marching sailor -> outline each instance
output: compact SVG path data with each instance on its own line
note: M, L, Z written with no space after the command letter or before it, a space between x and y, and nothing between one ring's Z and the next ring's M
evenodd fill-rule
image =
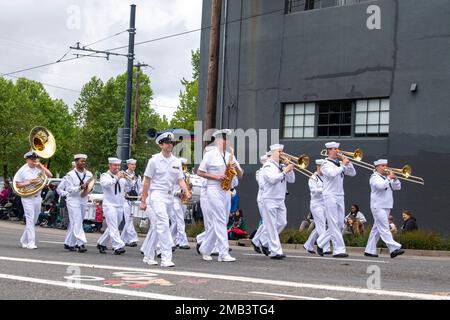
M82 253L87 251L85 245L87 242L83 227L83 222L87 206L88 198L88 194L82 196L81 192L87 188L89 181L93 179L92 173L86 169L86 163L87 155L83 154L74 154L75 168L68 172L66 176L63 179L62 186L57 189L61 196L66 197L66 203L69 216L69 225L65 242L69 251L74 251L74 246L78 248L78 252Z
M345 245L343 238L342 232L344 225L345 213L344 192L343 183L345 175L350 176L355 176L356 172L354 166L346 156L341 154L338 149L340 144L336 142L329 142L325 144L328 156L322 164L321 169L323 176L323 189L322 193L325 206L325 215L328 228L325 232L321 234L317 240L317 251L322 257L324 253L323 250L331 239L333 246L333 257L339 258L343 258L347 257ZM338 158L342 158L340 162Z
M125 172L129 177L126 181L125 190L124 213L125 224L122 231L121 236L122 241L124 242L126 246L137 247L138 237L137 233L134 227L134 221L132 213L132 208L133 202L138 201L138 198L141 193L141 188L142 184L141 177L135 173L137 160L133 159L128 159L126 162L127 166L127 170Z
M120 233L118 227L123 215L125 185L126 181L124 177L124 173L120 170L121 160L114 157L108 158L109 166L109 170L101 175L100 182L103 192L103 199L102 206L104 215L107 225L107 227L103 234L97 242L97 247L100 253L106 253L107 243L111 240L115 256L125 253L125 245L120 236Z
M262 221L258 227L256 232L251 242L254 248L255 252L259 253L263 253L267 255L269 253L267 248L261 249L261 238L263 237L262 242L266 242L266 239L264 238L266 235L264 227L264 222ZM258 186L257 203L261 218L262 219L263 214L260 213L264 210L264 205L262 201L261 196L264 186L264 180L261 173L262 167L256 171L255 176ZM260 157L260 162L263 167L268 159L268 153Z
M388 160L384 159L380 159L374 162L375 167L375 171L370 178L371 195L370 200L370 205L374 220L374 224L369 237L367 245L365 249L364 256L377 257L376 248L378 241L381 238L388 248L390 252L391 258L393 258L404 253L404 250L401 250L401 244L395 241L390 231L389 222L389 218L390 212L393 207L393 191L401 190L401 182L396 176L394 172L388 169Z

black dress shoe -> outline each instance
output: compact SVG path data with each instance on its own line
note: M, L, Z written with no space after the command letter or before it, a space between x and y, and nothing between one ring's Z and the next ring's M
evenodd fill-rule
M200 249L201 243L197 243L196 246L196 250L199 255L201 255Z
M182 245L184 246L179 246L179 249L185 250L189 250L190 248L190 246L188 245Z
M394 251L390 254L391 258L395 258L396 256L401 255L405 253L405 251L401 249L398 249Z
M159 253L158 255L157 253L157 258L161 258L161 253Z
M82 245L78 247L78 251L79 253L83 253L87 251L86 247L83 245Z
M106 254L106 251L105 246L104 246L97 244L97 248L99 251L99 253L104 254Z
M218 252L215 252L211 253L211 256L219 256L219 253Z
M333 255L334 258L347 258L349 255L345 253L343 253L339 254Z
M142 251L140 251L141 255L144 255L144 252Z
M176 252L175 251L177 247L175 246L172 247L172 252Z
M127 251L123 248L119 248L119 249L114 250L114 254L117 255L119 255L124 253Z
M232 248L228 248L230 249L227 251L231 252L232 250Z
M64 247L66 250L74 252L72 251L76 251L75 247L69 246L65 244Z
M365 252L364 251L364 256L378 258L376 257L380 257L376 254L372 254Z
M274 256L270 256L270 259L279 260L281 260L285 258L287 256L278 254Z
M304 245L303 247L308 253L312 254L316 254L317 253L313 250L307 250Z
M324 254L322 247L321 249L317 244L317 253L321 256L325 255Z
M252 242L251 242L253 246L255 252L261 254L262 253L261 248L260 248L257 246Z
M128 246L131 247L137 247L137 243L135 242L131 242L133 243L129 243Z
M264 246L261 246L261 249L263 253L265 256L269 256L270 252L269 248Z

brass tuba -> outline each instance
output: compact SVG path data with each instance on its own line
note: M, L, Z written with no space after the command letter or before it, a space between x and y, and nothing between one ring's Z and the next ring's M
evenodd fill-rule
M39 157L44 158L49 158L55 153L56 149L56 143L54 137L50 131L43 127L36 127L31 130L29 135L29 139L31 147L31 151L35 152ZM34 179L30 185L21 188L17 187L17 172L14 177L13 182L13 188L15 193L22 197L30 196L35 194L39 192L46 186L48 182L48 178L42 169L38 177ZM25 164L22 168L28 165L29 164Z

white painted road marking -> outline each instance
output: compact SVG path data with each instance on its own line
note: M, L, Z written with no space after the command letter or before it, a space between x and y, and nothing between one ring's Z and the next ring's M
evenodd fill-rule
M250 283L261 284L285 287L304 288L318 290L322 290L360 294L367 294L417 299L436 300L450 300L450 296L446 296L430 294L388 290L383 290L344 286L326 285L313 284L297 282L275 280L237 276L181 271L174 271L152 268L137 268L116 266L76 263L57 261L17 258L0 256L0 260L31 263L67 266L75 266L96 269L127 271L141 271L145 272L151 270L151 273L172 275L213 279L228 281L232 281Z
M299 256L287 255L286 257L290 258L309 259L320 259L324 260L343 261L350 261L363 262L372 264L379 263L385 263L385 264L389 263L388 261L378 260L361 259L345 258L322 257L303 256ZM255 254L257 253L253 254L244 254L242 255L249 256L263 256L260 254Z
M116 289L105 287L67 282L58 281L43 279L5 274L0 274L0 278L10 280L41 284L46 285L64 287L68 289L76 289L92 291L114 294L132 296L136 297L153 299L162 300L198 300L192 298L176 296L161 294L146 292L135 291L120 289Z
M329 298L331 297L320 298L301 296L291 295L276 293L261 292L255 291L251 291L253 292L248 292L252 294L253 294L269 296L276 297L284 297L293 299L310 300L337 300L339 299Z

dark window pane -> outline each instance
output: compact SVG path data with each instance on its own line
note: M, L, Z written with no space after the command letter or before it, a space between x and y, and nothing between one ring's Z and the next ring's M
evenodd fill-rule
M331 126L333 127L329 127L329 136L339 136L339 126Z
M323 124L327 124L329 123L328 120L328 114L319 114L319 125Z
M328 136L328 127L318 127L318 133L317 131L318 136Z
M335 114L330 114L330 122L328 123L333 124L339 124L340 122L340 114L338 113L333 113Z
M351 136L351 126L341 126L340 129L340 136Z
M343 113L341 117L341 123L346 124L350 124L351 122L351 113Z
M325 113L329 111L329 106L326 104L322 104L322 102L319 106L319 113Z
M339 113L341 109L340 103L332 103L330 107L330 112L334 112Z

